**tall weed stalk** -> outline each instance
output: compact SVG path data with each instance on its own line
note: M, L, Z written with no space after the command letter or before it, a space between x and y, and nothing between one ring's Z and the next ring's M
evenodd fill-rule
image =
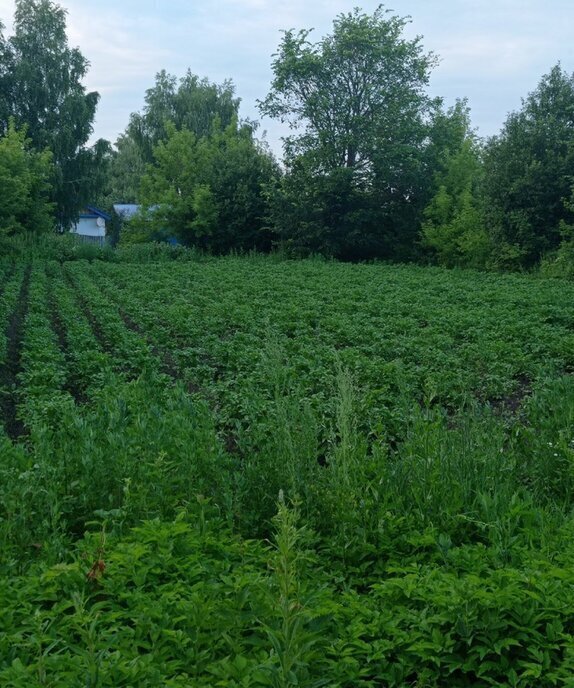
M320 636L316 630L310 630L314 618L313 605L317 604L317 593L312 597L307 594L302 583L302 568L308 559L301 546L307 535L306 530L298 525L299 515L297 506L289 509L281 492L277 514L274 519L275 533L275 548L270 561L272 576L269 597L270 609L266 619L261 622L271 647L269 661L262 667L265 684L278 688L286 688L303 685L313 687L324 685L324 680L313 678L320 656Z

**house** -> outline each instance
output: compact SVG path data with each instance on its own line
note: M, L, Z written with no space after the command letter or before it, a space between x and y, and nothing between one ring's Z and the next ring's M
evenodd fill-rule
M75 234L84 242L102 245L106 242L106 223L111 221L111 216L103 211L93 206L88 206L80 212L78 222L72 226L70 232Z

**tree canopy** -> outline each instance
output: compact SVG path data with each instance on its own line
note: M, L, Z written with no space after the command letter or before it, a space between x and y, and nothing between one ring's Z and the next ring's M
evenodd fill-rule
M147 209L126 239L177 236L182 242L220 253L235 249L269 250L278 245L299 255L321 253L341 259L433 260L447 266L522 268L571 260L574 228L574 77L557 64L524 101L520 110L509 115L499 135L482 142L472 129L465 99L446 109L441 99L429 95L429 79L438 58L423 48L422 38L406 35L410 20L380 6L370 14L358 8L335 17L330 33L315 39L311 29L285 31L273 59L270 92L259 103L260 113L289 125L281 168L265 145L256 139L257 122L239 119L240 100L230 79L217 84L188 70L180 79L164 70L158 72L141 111L132 113L114 148L104 139L88 146L99 96L83 86L89 64L78 48L69 47L66 29L66 11L52 0L16 0L13 36L6 38L0 22L0 124L6 180L10 164L51 176L40 185L54 209L54 225L61 229L71 226L81 206L93 201L109 209L113 203L137 203ZM46 208L30 229L42 228L50 214ZM22 226L20 220L8 221L6 232ZM24 194L35 196L16 172Z
M144 107L141 112L132 113L126 131L117 139L110 167L110 194L116 202L136 203L141 200L140 187L147 165L155 163L155 148L162 142L167 141L173 131L189 131L198 139L212 135L215 121L219 127L225 128L238 118L240 99L236 97L233 83L229 80L216 84L189 71L180 79L162 69L156 76L154 86L146 91Z
M457 113L444 113L440 100L428 97L427 84L437 58L423 50L420 37L409 39L403 36L408 20L380 7L371 16L357 9L337 17L331 34L316 42L310 41L310 30L286 31L273 64L273 79L270 92L260 104L262 114L278 118L291 126L293 133L284 140L287 173L273 200L273 215L280 237L287 245L347 258L390 257L412 257L421 214L432 193L432 178L443 156L436 150L458 136Z
M186 129L194 133L199 138L211 134L214 119L217 118L225 129L238 115L240 100L234 96L234 87L231 81L225 81L220 85L212 83L206 78L202 79L188 70L184 76L178 81L176 77L163 70L156 75L155 85L146 92L144 107L142 113L132 113L126 133L137 145L145 162L153 162L153 148L161 141L166 140L168 123L178 130Z
M266 206L264 187L277 172L276 164L266 149L254 139L251 127L247 124L240 125L235 118L225 128L216 117L210 136L199 136L186 128L179 130L172 124L166 123L167 138L154 147L154 165L149 165L142 181L140 196L144 208L143 217L134 224L136 238L176 236L182 243L221 253L234 249L250 249L269 250L271 243L269 230L265 228Z
M368 176L376 172L381 160L394 145L407 138L407 129L417 123L432 104L424 93L431 70L436 61L433 55L423 53L420 37L409 41L401 35L409 19L397 17L380 6L371 16L358 10L338 16L334 21L332 34L314 43L310 41L311 30L289 31L285 33L272 66L274 75L269 95L259 104L262 113L289 123L297 132L285 140L287 157L303 153L312 155L319 169L329 170L340 167L354 168Z
M444 162L435 175L436 192L425 209L421 228L422 238L422 245L438 263L451 267L460 266L485 267L488 261L491 248L490 240L485 230L482 203L482 151L481 146L470 126L470 114L464 102L456 106L462 127L459 133L461 137L458 141L451 141L451 145L443 148Z
M564 202L570 195L574 170L574 76L565 72L559 64L540 80L537 88L523 102L521 110L510 114L499 136L491 138L486 147L484 172L486 220L494 242L499 246L503 266L534 265L546 251L557 248L562 238L560 230L561 222L571 222L574 217L571 208Z
M53 225L53 205L49 199L51 187L49 183L52 167L52 155L50 151L36 152L31 146L31 141L27 138L25 129L17 129L12 119L7 123L7 130L0 140L0 187L3 191L0 195L0 236L11 236L31 232L39 234L49 230Z
M93 122L99 98L97 92L87 92L82 82L87 73L89 63L77 48L69 48L66 30L66 11L52 0L17 0L14 21L14 33L8 40L0 39L0 56L2 60L0 71L0 84L2 88L0 99L0 129L7 131L9 118L13 117L19 126L26 126L28 136L33 146L40 151L49 148L53 154L54 170L52 197L56 205L59 223L65 227L74 220L81 205L89 201L94 191L94 174L106 147L102 142L92 148L86 146L93 129Z

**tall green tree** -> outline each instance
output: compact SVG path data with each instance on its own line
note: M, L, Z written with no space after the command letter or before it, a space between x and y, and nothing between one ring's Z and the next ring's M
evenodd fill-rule
M180 80L163 70L156 75L155 85L146 91L145 104L142 113L132 113L126 134L137 144L145 163L153 162L153 148L161 141L166 140L168 122L178 130L186 129L199 138L211 134L214 119L218 118L223 128L227 127L237 117L240 100L234 96L234 87L231 81L226 81L220 85L212 83L206 78L201 79L189 70Z
M112 203L138 203L141 182L146 170L146 164L140 149L134 140L127 134L121 134L115 144L115 150L110 160L109 175L109 184L108 195Z
M4 36L4 25L0 21L0 135L5 134L8 128L13 98L12 92L13 84L12 73L13 75L13 56L8 42Z
M324 249L342 257L364 257L396 254L413 244L421 211L428 200L429 148L433 132L433 124L441 110L440 101L429 98L425 91L436 57L423 51L420 38L406 39L403 32L408 21L380 7L371 15L356 10L336 17L331 34L315 43L310 40L310 31L286 31L273 64L273 79L269 94L260 104L261 114L278 118L292 127L294 133L285 139L286 176L276 198L274 219L281 237L285 242L302 241L300 221L305 218L313 248ZM307 210L296 206L297 196L309 201ZM297 217L285 214L291 208ZM338 209L329 206L334 201Z
M270 248L270 235L265 224L267 208L264 190L278 171L272 156L254 137L252 127L246 124L240 125L235 118L226 128L216 119L212 126L212 135L199 137L193 132L186 129L179 130L173 125L167 124L167 139L158 143L154 150L154 164L150 166L142 181L141 200L145 210L140 220L132 223L132 235L127 231L124 241L176 236L185 244L199 247L217 253L224 253L232 249L246 250L253 249L266 250Z
M49 200L51 188L50 181L52 174L52 156L49 150L38 152L31 147L31 141L27 138L25 129L17 129L13 120L9 120L6 133L0 139L0 187L2 191L0 195L0 236L14 236L25 232L44 233L53 227L53 205Z
M189 69L181 79L162 70L156 75L154 86L146 91L144 107L141 112L132 113L127 129L116 141L114 154L110 169L110 185L115 201L136 202L140 200L139 190L147 165L154 163L154 151L158 144L167 140L171 132L185 130L193 133L197 139L211 135L215 119L225 128L238 118L240 99L235 96L235 88L230 80L218 85L194 74Z
M531 266L537 263L544 253L557 247L561 240L561 223L571 223L574 219L572 209L563 203L569 197L574 171L574 76L564 71L559 64L540 80L537 88L523 102L521 110L510 114L500 135L489 140L485 153L485 196L488 226L502 266Z
M442 170L436 173L436 181L437 191L425 209L422 227L422 244L439 263L448 267L461 266L485 268L489 260L491 248L490 240L485 228L481 195L482 175L481 151L477 142L470 134L464 140L459 150L449 153Z
M0 45L10 63L10 72L4 81L9 89L7 115L14 117L19 126L25 125L30 139L37 150L48 148L52 151L54 164L53 200L56 204L59 223L66 227L74 220L81 205L89 201L93 191L93 177L106 147L102 143L89 149L87 142L91 134L99 95L95 92L87 92L82 82L87 73L88 62L78 49L69 47L66 31L66 11L51 0L17 0L14 22L14 33L4 45Z

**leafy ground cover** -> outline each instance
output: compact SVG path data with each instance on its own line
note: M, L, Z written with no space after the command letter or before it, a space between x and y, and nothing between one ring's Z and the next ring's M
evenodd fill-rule
M0 685L179 686L571 686L574 672L573 534L574 384L574 285L559 281L425 268L246 258L198 259L194 261L131 263L40 261L0 264L0 377L3 429L0 439L0 602Z

